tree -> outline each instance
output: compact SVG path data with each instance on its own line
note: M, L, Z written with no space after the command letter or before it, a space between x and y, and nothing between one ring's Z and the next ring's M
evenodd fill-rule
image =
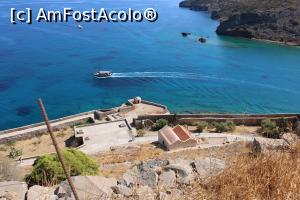
M62 181L63 181L67 178L64 173L60 162L59 161L57 154L53 154L47 155L42 156L36 160L33 166L33 170L31 174L29 174L26 178L27 183L30 185L36 184L49 186L52 185L57 184ZM73 149L67 149L69 150L64 149L62 153L67 167L71 176L86 175L97 175L99 172L99 168L96 162L92 158L80 151Z
M197 127L197 131L201 133L202 131L203 133L203 131L208 125L209 124L205 121L201 121L196 124Z
M160 119L156 121L154 128L154 130L159 130L165 126L168 125L169 122L165 119Z

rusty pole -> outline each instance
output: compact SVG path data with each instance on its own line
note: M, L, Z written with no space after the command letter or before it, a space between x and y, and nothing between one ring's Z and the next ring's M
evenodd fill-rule
M41 98L39 98L38 101L39 106L41 110L43 117L49 133L50 133L51 138L56 151L61 164L68 181L69 184L76 200L79 200L76 190L71 179L69 175L63 158L58 145L55 137L53 133L52 128L49 121L46 111Z

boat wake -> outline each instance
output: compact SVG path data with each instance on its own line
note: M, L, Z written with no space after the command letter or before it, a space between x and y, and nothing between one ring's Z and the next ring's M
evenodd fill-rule
M284 91L290 93L295 93L299 94L299 92L297 91L268 84L258 83L253 82L244 80L240 80L220 77L208 75L203 75L194 73L174 72L129 72L127 73L115 73L110 77L117 78L162 78L183 79L204 80L211 80L222 81L231 82L237 84L242 84L258 86L258 87L276 90Z
M198 74L192 73L173 72L130 72L128 73L112 73L114 74L110 77L121 78L173 78L192 79L200 79L202 76L203 78L205 77Z

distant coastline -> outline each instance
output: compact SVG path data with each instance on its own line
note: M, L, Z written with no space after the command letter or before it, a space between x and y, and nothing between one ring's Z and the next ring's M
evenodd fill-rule
M211 13L211 18L220 21L220 23L216 31L217 34L222 35L252 39L260 41L269 42L282 45L293 46L300 46L300 3L295 0L292 0L292 3L282 2L278 0L274 0L274 2L270 3L265 0L260 1L256 0L249 2L245 1L221 0L185 0L180 3L179 6L185 8L189 8L196 11L207 11Z

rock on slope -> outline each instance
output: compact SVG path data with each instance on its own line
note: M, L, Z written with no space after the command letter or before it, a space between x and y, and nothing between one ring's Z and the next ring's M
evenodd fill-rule
M260 39L280 42L292 45L300 45L300 0L288 0L284 1L280 0L186 0L180 3L180 7L185 7L193 10L206 11L210 11L213 19L220 19L220 24L217 29L216 34L240 37Z

